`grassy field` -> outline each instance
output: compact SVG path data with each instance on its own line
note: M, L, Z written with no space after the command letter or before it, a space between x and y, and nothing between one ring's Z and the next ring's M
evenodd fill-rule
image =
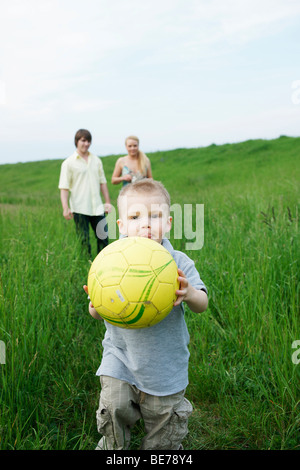
M171 195L172 204L204 204L204 244L202 250L191 250L186 253L193 259L209 291L209 309L199 316L186 309L186 319L190 333L190 383L186 395L195 408L190 420L189 433L183 444L185 449L300 449L299 391L300 365L292 357L300 357L292 346L294 340L300 340L299 295L299 174L300 138L282 137L273 141L253 140L241 143L195 149L181 149L147 154L151 159L154 177L165 184ZM6 360L0 367L0 449L94 449L99 437L96 427L95 412L98 406L99 382L95 374L101 359L104 325L88 316L86 296L82 288L87 279L89 262L80 252L73 221L68 222L63 219L57 186L62 159L0 166L1 248L1 298L0 339L5 346ZM110 179L117 155L103 158L113 206L120 187L110 185ZM143 427L138 424L133 433L131 449L138 449ZM176 239L173 231L170 238L175 248L185 250L186 238ZM109 216L110 233L114 233L114 218ZM193 230L198 229L195 219L193 215Z

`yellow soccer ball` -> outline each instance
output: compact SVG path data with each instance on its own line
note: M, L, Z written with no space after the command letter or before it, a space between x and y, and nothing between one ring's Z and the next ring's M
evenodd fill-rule
M99 253L92 263L88 276L88 291L92 304L101 317L111 324L123 328L145 328L156 324L166 317L170 312L176 299L176 291L179 287L177 266L172 256L161 244L147 238L137 237L130 237L120 239L110 244Z

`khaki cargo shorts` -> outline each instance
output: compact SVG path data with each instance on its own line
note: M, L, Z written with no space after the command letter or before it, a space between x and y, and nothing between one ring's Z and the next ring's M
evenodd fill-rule
M139 419L143 418L146 435L142 441L141 450L176 450L181 448L181 442L188 432L188 418L192 411L192 405L184 396L185 390L170 396L153 396L140 391L134 386L124 381L107 376L100 376L101 390L99 408L96 413L98 432L103 435L95 450L118 450L127 449L130 443L131 428Z

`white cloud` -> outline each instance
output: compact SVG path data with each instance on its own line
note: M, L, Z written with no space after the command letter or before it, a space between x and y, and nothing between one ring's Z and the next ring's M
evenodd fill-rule
M0 80L0 106L3 105L5 105L6 101L6 85L4 81Z
M85 111L98 110L100 111L105 110L114 106L119 102L115 100L103 100L92 99L88 100L74 100L73 103L69 108L73 111L81 112Z
M257 64L260 60L266 69L271 66L269 74L274 84L274 94L280 95L275 87L282 86L282 80L297 80L295 57L289 57L288 45L275 66L270 55L260 57L260 44L270 38L275 39L299 23L300 5L299 0L126 0L87 0L83 3L77 0L4 0L1 5L0 32L0 118L5 124L0 127L1 140L21 141L35 128L39 128L39 134L45 138L51 134L51 126L55 128L58 135L66 134L83 122L97 129L100 120L102 127L108 126L105 132L111 139L115 131L120 134L127 129L138 128L144 135L169 127L169 134L183 116L190 115L191 129L197 128L198 117L204 118L223 105L223 110L231 104L228 113L240 113L238 105L242 92L253 88ZM235 68L238 55L255 43L257 48L252 58L253 74L242 74L243 67L249 66L246 59ZM279 110L283 105L278 97L271 103L269 89L261 93L265 104ZM259 101L247 104L249 112L259 111ZM220 100L221 93L214 93L221 85L227 95L227 102ZM258 80L256 86L266 86ZM287 62L281 67L280 59ZM228 72L232 66L232 75Z

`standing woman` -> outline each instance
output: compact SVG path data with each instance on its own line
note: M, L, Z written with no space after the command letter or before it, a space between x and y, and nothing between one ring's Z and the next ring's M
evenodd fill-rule
M152 173L150 160L143 152L139 150L139 139L135 136L128 136L125 141L125 145L128 152L127 156L120 157L116 162L112 177L112 184L118 184L122 183L123 186L132 182L145 178L152 178Z

